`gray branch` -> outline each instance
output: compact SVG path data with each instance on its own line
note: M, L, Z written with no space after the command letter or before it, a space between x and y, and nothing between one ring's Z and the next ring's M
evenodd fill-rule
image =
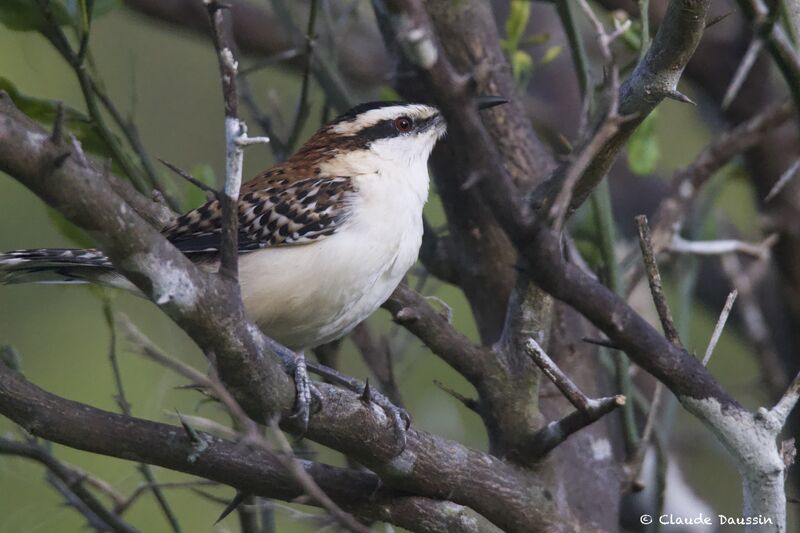
M294 386L274 351L281 348L255 328L221 279L198 269L120 198L109 183L117 178L98 170L81 154L72 153L74 149L53 143L49 134L15 109L6 94L0 92L0 170L8 173L93 236L118 270L183 328L200 347L216 356L219 376L251 418L263 423L280 414L285 429L298 430L290 418L294 399ZM347 454L377 473L386 485L422 496L446 499L470 507L507 531L547 529L556 523L573 522L567 511L556 508L544 480L507 462L422 431L408 430L408 445L397 457L396 440L384 411L375 405L365 405L354 393L317 382L323 407L311 418L306 437Z

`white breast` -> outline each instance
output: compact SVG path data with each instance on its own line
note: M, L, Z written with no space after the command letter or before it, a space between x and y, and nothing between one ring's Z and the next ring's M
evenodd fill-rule
M428 175L426 165L416 165L405 175L396 175L396 170L389 168L384 172L356 177L357 196L354 201L352 216L340 230L325 239L310 244L269 248L244 255L240 258L240 279L245 307L250 315L266 334L293 349L310 348L343 336L378 308L390 295L416 260L422 237L422 209L427 197Z

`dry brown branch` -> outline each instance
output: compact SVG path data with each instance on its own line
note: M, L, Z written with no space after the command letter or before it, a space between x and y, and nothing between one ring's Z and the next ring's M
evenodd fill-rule
M649 227L646 216L640 215L636 217L636 222L639 234L639 241L648 280L651 292L662 326L665 335L672 344L679 348L683 348L668 305L664 293Z

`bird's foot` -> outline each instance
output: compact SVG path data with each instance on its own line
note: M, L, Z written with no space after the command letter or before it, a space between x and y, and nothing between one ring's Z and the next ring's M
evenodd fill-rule
M373 403L383 409L387 416L392 421L397 447L397 455L403 452L407 444L407 431L410 426L411 418L409 414L405 409L398 407L390 400L378 391L370 387L368 382L365 384L334 369L318 363L311 362L307 365L310 371L326 379L331 383L338 385L360 395L361 401L368 405Z
M315 400L321 403L321 395L317 389L313 386L308 376L306 362L303 352L296 352L293 361L288 362L289 371L292 375L295 383L296 395L294 411L290 418L298 420L301 426L301 438L306 432L310 418L312 406Z
M370 388L368 379L360 395L361 401L368 405L372 402L382 408L387 415L392 421L398 451L397 455L401 454L405 449L407 445L407 430L409 429L411 422L410 414L403 408L397 406L381 393Z

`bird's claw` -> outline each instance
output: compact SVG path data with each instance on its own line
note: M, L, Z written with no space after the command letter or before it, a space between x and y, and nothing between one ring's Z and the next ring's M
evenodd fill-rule
M374 403L383 409L392 422L394 427L395 438L397 443L397 455L401 454L405 449L407 445L407 432L411 423L411 418L408 412L404 409L395 405L386 397L380 393L370 388L368 381L360 397L363 402L368 405Z
M290 418L299 421L301 428L300 438L304 435L307 430L314 401L321 402L321 395L317 389L312 385L308 375L304 354L298 353L292 363L290 370L293 376L296 392L295 404L293 413Z

